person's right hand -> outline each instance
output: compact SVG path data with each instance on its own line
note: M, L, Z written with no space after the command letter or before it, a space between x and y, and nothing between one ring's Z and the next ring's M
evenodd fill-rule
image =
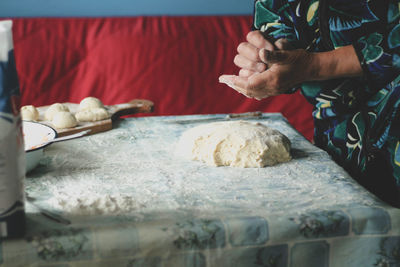
M247 34L246 38L247 42L240 43L237 49L238 53L234 59L234 64L240 68L239 76L244 77L249 77L256 73L260 73L266 70L269 67L259 58L259 50L265 49L271 51L278 49L279 50L289 50L291 47L286 39L280 39L273 43L266 39L263 34L259 31L252 31Z

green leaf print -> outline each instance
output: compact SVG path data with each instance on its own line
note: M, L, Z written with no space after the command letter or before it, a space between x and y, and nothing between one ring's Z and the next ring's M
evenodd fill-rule
M400 16L399 11L399 7L400 3L397 2L399 1L394 1L392 0L392 3L389 4L388 13L387 18L388 16L388 22L391 23L395 22Z
M374 32L366 38L361 38L360 41L366 44L366 46L362 51L362 52L367 63L369 63L377 60L383 53L383 48L379 46L383 39L382 35L376 32Z
M346 121L343 122L337 125L334 132L334 136L336 139L345 140L346 140L346 134L344 133L347 133L347 128Z
M400 69L400 56L396 54L394 54L393 57L393 62L392 64L395 68Z
M395 153L394 161L397 166L400 166L400 141L398 142L397 143Z
M389 34L388 37L388 45L390 49L396 48L400 46L400 25L396 25Z
M279 20L279 16L268 9L267 6L269 6L269 1L257 1L255 7L256 11L255 13L254 26L259 29L263 24L268 23L274 22Z

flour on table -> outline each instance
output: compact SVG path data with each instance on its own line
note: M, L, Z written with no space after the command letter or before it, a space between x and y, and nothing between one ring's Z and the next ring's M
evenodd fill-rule
M255 123L244 121L229 121L225 122L217 122L201 125L188 130L181 136L177 149L177 154L189 159L194 160L203 161L209 165L218 166L253 167L261 167L270 166L291 160L290 151L291 144L289 139L284 135L276 130L259 123Z
M83 193L79 196L75 196L68 194L59 195L54 199L52 204L57 208L61 209L66 213L77 215L112 215L125 214L138 209L141 205L134 200L131 196L116 193L111 195L109 194L102 194L102 195L86 192L88 193Z

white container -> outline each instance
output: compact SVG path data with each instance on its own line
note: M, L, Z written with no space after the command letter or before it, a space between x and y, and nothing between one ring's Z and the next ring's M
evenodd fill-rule
M22 133L22 123L19 112L19 86L17 73L15 64L12 35L12 23L9 19L5 21L0 21L0 238L9 238L22 237L25 232L24 190L25 166L25 160L24 141Z
M34 169L38 164L44 153L44 148L52 143L52 142L57 136L57 132L52 128L46 125L40 123L29 121L23 121L23 130L25 143L26 161L26 173L27 173Z

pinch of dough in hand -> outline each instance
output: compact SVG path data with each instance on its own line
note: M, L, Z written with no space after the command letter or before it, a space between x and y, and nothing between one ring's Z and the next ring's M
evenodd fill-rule
M37 121L39 118L39 113L37 109L32 105L28 105L21 107L21 111L20 109L22 119L24 120L33 121Z
M53 126L59 129L70 128L74 127L78 124L76 119L74 115L69 112L63 111L62 111L55 113L52 122Z
M88 110L96 108L104 108L104 106L102 102L97 98L93 97L86 97L80 102L79 107L79 111Z
M255 123L244 121L227 121L225 122L217 122L201 125L188 130L182 134L177 147L177 154L188 159L202 161L209 165L216 166L231 166L247 168L248 167L261 167L270 166L291 160L290 150L291 144L289 139L284 135L276 130L259 123Z
M68 106L65 105L60 103L57 103L53 104L46 110L45 115L45 119L49 121L52 121L55 114L62 111L67 112L69 112L70 111L68 107Z
M81 122L91 122L98 121L106 119L108 119L110 116L107 110L103 108L93 108L91 109L85 110L77 112L75 115L76 119Z

